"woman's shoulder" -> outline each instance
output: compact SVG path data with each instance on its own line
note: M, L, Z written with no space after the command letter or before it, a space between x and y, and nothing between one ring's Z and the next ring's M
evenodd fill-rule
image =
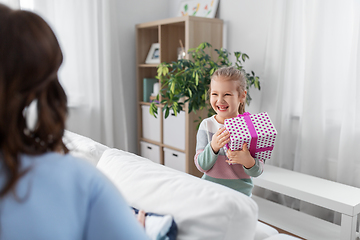
M27 155L25 154L21 156L23 166L34 165L34 164L38 166L41 165L47 166L66 167L72 167L76 166L81 167L79 166L86 167L90 166L92 165L85 160L74 156L70 154L62 154L55 152L49 152L44 154L36 155Z
M51 175L53 179L61 179L65 177L69 179L75 179L80 182L87 181L95 177L97 178L102 176L101 172L94 166L86 160L75 157L69 154L61 154L53 152L49 152L41 155L33 156L26 155L22 156L22 163L24 169L29 167L30 171L34 171L38 175L45 178Z
M105 189L114 189L114 187L110 180L99 170L93 165L87 161L73 156L69 154L60 154L51 152L37 156L23 156L23 166L24 168L28 167L29 172L21 179L23 183L32 182L32 186L34 190L37 189L40 191L53 191L55 189L56 194L75 198L85 202L94 197Z

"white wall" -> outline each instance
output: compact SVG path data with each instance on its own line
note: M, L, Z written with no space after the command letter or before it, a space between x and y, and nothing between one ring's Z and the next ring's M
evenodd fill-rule
M127 107L126 112L129 113L125 116L127 119L126 123L132 123L129 133L134 132L129 137L129 142L130 142L128 151L133 152L137 151L137 125L136 121L137 117L136 93L137 95L136 80L136 46L135 48L136 38L135 25L140 23L168 18L168 12L166 11L168 4L168 0L156 0L148 1L136 0L126 1L118 1L118 7L120 16L122 16L118 26L121 30L122 34L120 38L121 40L120 44L122 76L125 91L123 92ZM117 116L116 119L121 119L121 116ZM118 139L124 136L116 136Z
M261 87L266 87L264 76L264 63L266 48L266 42L267 34L270 22L270 17L272 1L264 0L255 0L251 1L241 0L224 0L226 1L220 1L218 12L219 10L219 18L224 20L226 28L226 43L224 44L229 52L239 51L244 52L249 55L250 58L244 65L247 72L253 71L260 77ZM253 100L247 110L253 113L260 112L261 92L255 89L249 89Z

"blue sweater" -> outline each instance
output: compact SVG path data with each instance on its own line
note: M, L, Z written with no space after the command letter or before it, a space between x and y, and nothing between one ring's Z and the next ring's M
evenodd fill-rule
M75 239L148 239L143 228L139 224L125 201L116 187L112 184L109 179L93 166L85 161L68 155L62 155L54 153L49 153L39 156L32 156L22 155L21 160L23 168L32 168L18 183L16 189L16 195L21 201L15 200L13 194L9 194L0 201L0 240L34 239L68 240ZM0 163L0 184L4 185L4 174Z

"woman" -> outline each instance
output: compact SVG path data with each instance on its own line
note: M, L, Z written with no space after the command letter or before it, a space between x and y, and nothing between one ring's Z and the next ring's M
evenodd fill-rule
M66 147L62 141L67 113L67 99L65 93L58 80L57 73L63 58L57 39L51 29L43 19L34 13L20 10L13 10L0 3L0 193L0 239L147 239L145 232L116 188L105 176L85 161L70 156ZM29 110L32 106L36 110L33 122L29 117Z

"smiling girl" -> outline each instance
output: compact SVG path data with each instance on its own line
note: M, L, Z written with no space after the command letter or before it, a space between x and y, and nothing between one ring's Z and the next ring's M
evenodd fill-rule
M245 109L246 93L246 77L242 72L233 67L223 67L214 72L211 78L210 89L210 103L216 114L211 117L204 119L201 123L197 135L197 139L196 154L194 158L195 164L200 171L204 173L202 178L217 183L221 184L250 196L253 188L252 177L257 177L263 172L263 162L252 157L245 143L242 150L234 151L228 150L226 153L223 148L230 140L230 135L223 125L225 119L232 118L244 113Z

